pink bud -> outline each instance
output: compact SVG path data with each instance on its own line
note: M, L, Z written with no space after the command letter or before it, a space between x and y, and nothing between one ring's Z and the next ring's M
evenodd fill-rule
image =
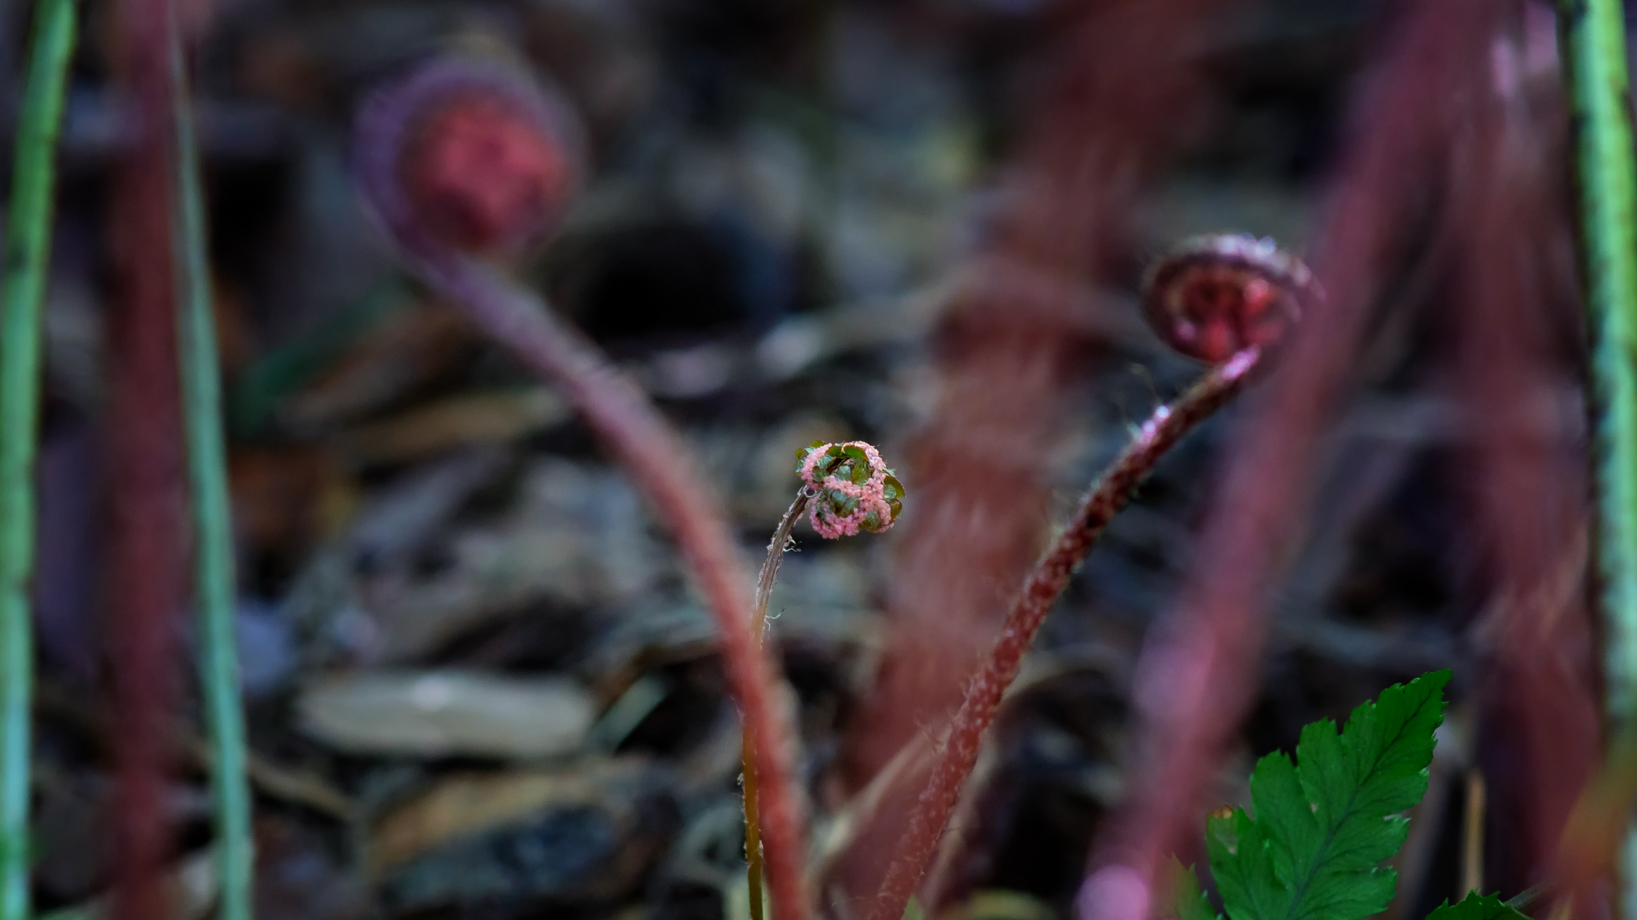
M1192 238L1151 268L1144 285L1145 303L1151 326L1170 345L1187 356L1216 365L1249 347L1269 348L1277 344L1300 317L1304 301L1318 294L1309 269L1299 260L1277 249L1273 241L1240 234L1222 234Z

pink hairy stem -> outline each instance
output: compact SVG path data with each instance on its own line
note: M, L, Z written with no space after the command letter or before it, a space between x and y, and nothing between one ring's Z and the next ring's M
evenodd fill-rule
M1238 393L1260 360L1261 350L1252 346L1211 371L1179 399L1158 409L1090 492L1029 577L1006 615L1003 631L968 687L928 782L915 807L869 915L870 920L898 920L921 879L943 833L962 786L975 762L983 735L993 721L1006 688L1010 686L1036 633L1077 567L1118 511L1128 503L1135 489L1174 444Z
M679 434L658 412L640 387L612 366L593 345L542 302L490 266L457 249L422 221L400 182L400 160L421 109L478 93L502 101L544 133L561 127L561 106L523 78L500 68L464 63L438 64L370 100L360 117L357 133L359 178L367 199L416 274L427 284L463 307L487 334L556 386L615 455L670 528L716 622L725 673L757 755L763 837L773 906L779 920L807 920L812 910L803 860L805 834L800 791L794 786L795 739L777 666L759 644L748 575L716 494Z
M1483 0L1441 0L1407 6L1408 17L1368 94L1348 143L1337 192L1321 225L1313 272L1330 297L1307 317L1240 433L1215 507L1203 534L1195 570L1175 612L1160 628L1139 661L1133 689L1140 729L1131 800L1092 851L1100 869L1088 878L1079 895L1079 914L1088 920L1145 920L1152 907L1163 859L1196 837L1216 759L1235 731L1253 694L1265 623L1261 603L1305 504L1320 441L1362 335L1377 265L1395 236L1415 188L1410 180L1437 152L1467 97L1461 90L1487 73L1485 53L1499 5Z

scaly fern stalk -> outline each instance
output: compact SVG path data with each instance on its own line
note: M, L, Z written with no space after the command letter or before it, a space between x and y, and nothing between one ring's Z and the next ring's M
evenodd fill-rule
M1618 0L1559 0L1559 18L1575 131L1574 136L1589 328L1593 336L1592 391L1597 409L1593 432L1596 464L1598 574L1602 584L1600 609L1605 627L1606 710L1616 732L1628 732L1637 709L1637 166L1634 161L1626 45L1622 7ZM1624 896L1627 915L1637 908L1637 888L1634 884L1637 843L1629 834L1626 842Z
M198 663L211 750L211 782L221 895L221 920L250 920L253 862L245 732L239 692L239 670L234 623L235 579L219 371L211 297L201 176L184 60L172 4L169 32L175 139L175 210L172 227L177 289L179 350L192 515L199 640Z
M983 735L993 721L1005 690L1015 677L1035 634L1087 552L1164 454L1185 435L1238 393L1259 362L1261 350L1252 346L1211 371L1189 391L1169 405L1160 407L1087 495L1076 512L1035 567L1006 616L1001 635L970 684L928 782L895 849L895 855L869 914L869 920L899 920L920 881L956 802L962 784L973 768Z
M30 911L28 838L33 660L30 590L35 550L35 501L33 480L39 420L42 314L53 213L56 147L62 119L67 73L76 37L74 0L42 0L36 7L30 60L17 134L0 292L0 478L0 920L26 920Z

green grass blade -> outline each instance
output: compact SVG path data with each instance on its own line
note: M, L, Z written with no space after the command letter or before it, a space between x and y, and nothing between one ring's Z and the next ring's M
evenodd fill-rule
M220 920L250 920L253 868L245 731L239 691L239 669L234 622L235 584L222 403L208 264L202 184L184 62L173 10L170 37L176 138L176 212L172 223L178 284L178 326L191 504L195 530L196 601L199 632L199 665L212 758L211 782L221 889Z
M30 61L16 138L13 177L0 282L0 920L26 920L29 913L29 810L33 645L30 592L35 549L35 504L33 472L37 451L40 394L42 311L52 226L57 141L61 125L68 68L75 41L75 5L73 0L41 0L36 9Z
M1559 0L1559 28L1571 104L1589 328L1592 334L1592 394L1596 408L1593 438L1596 466L1598 573L1602 588L1599 606L1605 633L1606 709L1617 733L1632 732L1637 711L1637 167L1634 163L1626 43L1620 0ZM1637 886L1632 878L1637 847L1628 835L1623 899L1628 914L1637 908Z

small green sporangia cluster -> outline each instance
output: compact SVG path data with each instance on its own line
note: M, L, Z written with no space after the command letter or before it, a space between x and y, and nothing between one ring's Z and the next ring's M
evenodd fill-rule
M815 442L797 452L798 472L810 491L812 524L820 535L830 538L857 534L860 530L877 533L890 529L901 511L905 489L885 465L876 449L865 441L838 443Z

